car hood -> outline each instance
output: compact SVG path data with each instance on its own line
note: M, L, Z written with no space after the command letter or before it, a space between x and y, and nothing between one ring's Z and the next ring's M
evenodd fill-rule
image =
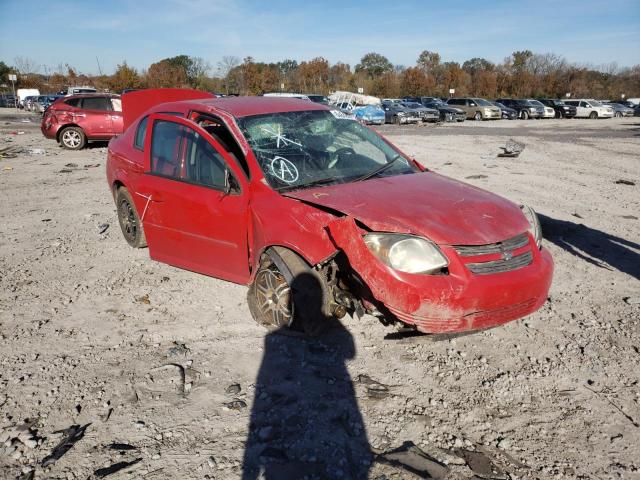
M424 236L442 245L480 245L499 242L522 233L529 228L528 222L517 205L496 195L464 183L430 172L422 172L414 174L386 177L357 182L286 192L285 196L353 217L373 230L408 233Z

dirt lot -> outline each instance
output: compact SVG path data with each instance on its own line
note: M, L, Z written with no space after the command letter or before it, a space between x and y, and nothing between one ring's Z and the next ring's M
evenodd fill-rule
M343 320L344 327L312 342L267 333L252 321L245 302L246 288L152 262L146 250L132 250L122 238L104 172L106 145L94 145L80 152L66 152L40 135L38 119L4 109L0 114L0 149L19 146L17 158L0 158L0 478L14 478L293 479L303 470L309 478L409 479L414 478L577 478L588 479L640 479L640 119L509 121L418 127L381 127L381 131L407 152L435 170L530 205L538 211L557 268L549 300L535 315L493 330L452 339L397 335L371 318ZM517 159L495 158L509 137L527 144ZM66 437L71 449L53 449ZM253 469L262 465L268 474L260 476Z

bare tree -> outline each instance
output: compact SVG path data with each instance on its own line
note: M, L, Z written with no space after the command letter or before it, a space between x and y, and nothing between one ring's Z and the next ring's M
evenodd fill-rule
M217 63L218 67L218 73L220 77L225 78L232 69L240 65L241 63L240 59L235 56L223 56L222 60Z
M17 56L14 60L14 65L16 69L17 69L19 73L24 75L34 73L38 73L39 69L39 64L31 58L21 56Z

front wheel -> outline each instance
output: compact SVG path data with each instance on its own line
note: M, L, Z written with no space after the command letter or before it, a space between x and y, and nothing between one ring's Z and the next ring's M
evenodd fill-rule
M594 111L589 114L589 118L592 119L597 119L598 117L598 116L597 112Z
M520 114L520 118L524 120L530 119L529 118L530 116L528 111L524 110L522 110Z
M563 115L561 111L557 110L556 110L555 114L555 118L559 119L563 118Z
M483 119L482 116L481 112L476 112L473 118L474 118L475 121L481 121Z
M318 273L309 267L305 261L292 251L277 246L273 251L265 253L247 294L247 299L250 312L257 323L272 331L276 330L282 333L315 336L320 334L329 326L332 319L327 286Z
M622 117L622 113L620 112L615 112L614 116L618 118L621 118Z
M86 136L82 129L77 127L67 127L61 132L60 139L60 144L65 148L71 150L80 150L85 146L86 142Z

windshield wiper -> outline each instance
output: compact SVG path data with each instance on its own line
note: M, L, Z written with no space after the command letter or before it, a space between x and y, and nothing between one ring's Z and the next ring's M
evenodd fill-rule
M331 183L339 181L336 177L326 177L328 178L323 178L311 181L307 183L294 185L287 185L275 188L275 190L279 191L293 190L295 189L311 187Z
M391 159L391 160L372 171L360 177L355 180L357 182L369 179L385 171L393 165L398 159L403 158L399 153Z

